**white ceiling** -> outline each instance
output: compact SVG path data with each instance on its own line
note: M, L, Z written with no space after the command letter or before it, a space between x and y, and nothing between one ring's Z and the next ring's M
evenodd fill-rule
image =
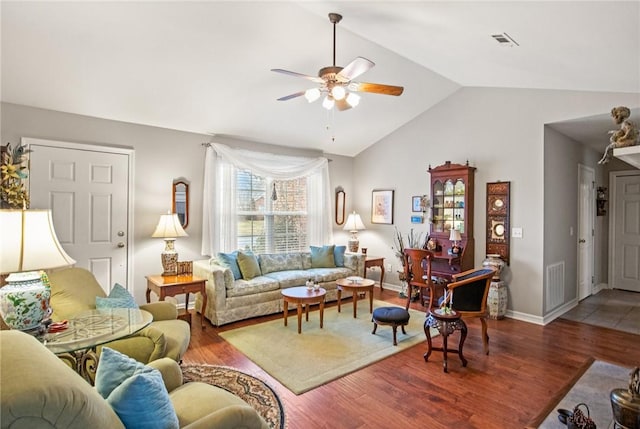
M640 1L591 1L495 1L410 1L274 2L268 1L150 2L15 2L1 1L2 37L2 101L116 120L318 150L352 157L464 86L532 88L640 93ZM332 25L326 16L333 11L345 16L337 28L337 65L345 65L358 55L372 60L377 65L357 80L405 86L405 93L399 97L364 93L359 107L343 112L326 112L318 102L309 105L303 97L283 102L276 98L312 87L312 82L271 72L274 67L311 75L332 63ZM507 32L520 46L501 47L490 35ZM597 132L604 136L612 124L607 112L602 112ZM572 126L561 131L571 135Z

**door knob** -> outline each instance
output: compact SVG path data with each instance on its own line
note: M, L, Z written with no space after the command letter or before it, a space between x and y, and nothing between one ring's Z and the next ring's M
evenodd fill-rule
M117 245L118 248L123 248L125 247L125 243L123 242L119 242Z
M586 243L586 240L584 239L579 239L579 243Z

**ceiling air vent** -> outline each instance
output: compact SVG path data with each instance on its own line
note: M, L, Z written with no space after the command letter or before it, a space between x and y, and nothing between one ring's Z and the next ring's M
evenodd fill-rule
M503 33L490 35L502 46L507 46L511 47L515 46L519 46L519 44L510 36L505 32Z

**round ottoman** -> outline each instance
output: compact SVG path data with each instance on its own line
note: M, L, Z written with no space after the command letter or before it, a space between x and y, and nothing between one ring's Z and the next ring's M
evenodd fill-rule
M374 310L372 314L372 321L374 324L372 334L375 334L378 325L391 325L393 332L393 345L396 346L397 342L396 335L398 326L401 326L402 333L406 335L406 332L404 326L408 324L410 317L409 312L403 308L399 307L379 307Z

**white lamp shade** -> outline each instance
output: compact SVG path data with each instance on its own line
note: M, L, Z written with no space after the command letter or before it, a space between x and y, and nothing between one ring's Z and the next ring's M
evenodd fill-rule
M166 214L162 215L154 232L152 235L153 238L171 238L184 237L189 235L184 231L181 225L178 215L174 213L175 214Z
M344 225L343 230L354 231L362 230L366 229L361 219L359 214L355 212L349 214L347 219Z
M449 240L452 241L460 241L461 239L461 235L458 229L451 229Z
M2 232L0 240L0 274L4 274L16 272L57 268L72 265L76 263L63 249L56 236L53 223L51 210L0 210L0 228Z

